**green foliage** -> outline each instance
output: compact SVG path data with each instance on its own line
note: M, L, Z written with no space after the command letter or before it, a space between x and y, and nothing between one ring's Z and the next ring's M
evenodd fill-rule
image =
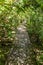
M27 26L27 30L30 37L31 42L34 44L34 46L37 46L39 49L43 49L43 10L42 10L42 7L43 7L42 4L40 1L37 1L35 0L34 2L36 3L36 1L39 6L35 5L35 7L31 5L35 3L32 2L32 3L29 8L31 8L28 11L29 13L28 15L29 15L28 19L27 19L27 25L26 26ZM43 62L43 61L40 62L41 59L39 59L39 62L37 62L38 63L38 65L42 65L42 63L41 62ZM34 47L34 49L36 48ZM42 55L43 56L43 54ZM40 2L40 3L39 3ZM39 53L40 53L40 52ZM37 57L37 56L36 57ZM42 58L42 57L41 57ZM42 59L43 60L43 59ZM37 61L37 60L36 61ZM37 64L36 65L37 65Z
M43 0L36 0L41 6L42 8L43 6Z
M17 8L15 7L14 7L10 4L5 3L5 1L0 1L1 5L0 3L0 65L4 65L6 59L6 55L10 52L9 51L13 44L13 40L15 37L16 30L19 23L18 16L18 15L15 9ZM2 4L2 2L3 2L3 3ZM4 3L6 4L3 4Z
M8 50L12 47L13 39L14 39L17 28L17 26L18 26L20 22L27 21L27 25L26 23L28 34L29 32L31 42L35 44L36 45L41 46L41 50L43 46L43 0L17 0L19 1L15 0L16 1L10 0L12 1L8 0L10 1L4 0L0 0L0 65L5 65L4 64L5 60L5 57L9 51ZM11 44L9 48L9 41L10 43ZM43 57L42 55L41 57L42 61L43 59L42 57ZM38 65L42 65L39 63L38 61ZM12 42L10 42L10 41L11 41ZM3 44L3 42L4 42L4 43ZM3 64L2 63L3 61Z

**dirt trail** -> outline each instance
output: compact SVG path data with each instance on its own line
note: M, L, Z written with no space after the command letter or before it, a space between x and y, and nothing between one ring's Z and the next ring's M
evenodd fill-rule
M6 65L33 65L31 59L31 55L32 51L31 53L32 47L32 43L30 43L30 40L27 32L26 29L25 25L23 25L27 22L24 22L18 26L17 29L17 33L16 34L14 47L15 48L11 49L10 55L8 57L8 62L7 60Z

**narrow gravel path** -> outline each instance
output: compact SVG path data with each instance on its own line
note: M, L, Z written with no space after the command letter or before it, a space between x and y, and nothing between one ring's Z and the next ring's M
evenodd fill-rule
M32 43L30 43L30 40L28 34L26 30L26 27L24 26L25 22L24 22L18 26L17 29L17 33L16 34L14 47L15 48L11 49L10 55L8 57L8 63L4 64L7 65L33 65L31 60L31 56L32 52L31 53L32 47Z

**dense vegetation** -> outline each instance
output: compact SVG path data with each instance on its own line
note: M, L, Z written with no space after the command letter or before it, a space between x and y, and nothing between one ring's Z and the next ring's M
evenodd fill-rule
M28 33L30 37L30 39L33 44L33 49L36 59L37 64L35 65L43 65L43 0L17 0L19 1L15 0L8 0L10 1L6 0L0 0L0 65L4 65L6 58L6 56L10 49L13 45L13 41L14 41L17 29L17 26L24 21L27 21L26 25Z

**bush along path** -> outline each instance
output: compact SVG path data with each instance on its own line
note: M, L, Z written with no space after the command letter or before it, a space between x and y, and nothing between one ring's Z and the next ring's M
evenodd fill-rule
M26 26L23 24L26 24L25 20L24 22L20 24L17 28L16 37L15 38L14 47L12 48L11 49L7 57L7 59L5 63L5 65L34 65L34 62L32 60L32 56L33 52L31 51L33 51L32 44L30 41L28 34L26 30Z

